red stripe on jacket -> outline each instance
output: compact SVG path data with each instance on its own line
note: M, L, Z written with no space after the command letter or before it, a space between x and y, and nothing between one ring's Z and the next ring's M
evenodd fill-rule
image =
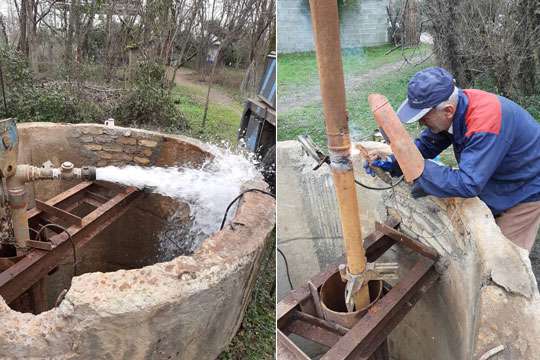
M465 136L470 137L475 133L480 132L499 134L501 128L502 114L501 104L497 96L493 94L479 90L471 89L463 90L469 101L467 111L465 115L465 119L467 130Z

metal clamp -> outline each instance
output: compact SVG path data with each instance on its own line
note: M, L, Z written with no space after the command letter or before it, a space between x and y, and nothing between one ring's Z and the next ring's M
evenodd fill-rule
M392 280L397 280L398 278L397 274L399 267L398 263L393 262L391 263L367 263L364 272L357 274L350 273L349 268L344 264L339 264L339 269L342 280L347 283L345 291L345 301L347 309L350 312L354 311L354 306L353 295L361 289L363 285L372 280L383 280L387 281Z

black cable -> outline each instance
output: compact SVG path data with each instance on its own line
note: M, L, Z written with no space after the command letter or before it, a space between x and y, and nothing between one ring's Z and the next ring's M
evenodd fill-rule
M360 186L370 190L388 190L393 188L398 185L403 181L404 177L403 175L397 182L390 185L390 186L379 188L373 187L366 185L355 179L355 183Z
M292 291L294 288L291 279L289 269L288 262L286 257L282 251L278 248L276 247L277 252L279 252L283 258L285 265L287 278L291 289Z
M62 226L58 224L53 223L49 223L41 227L37 234L37 241L41 241L41 235L44 230L48 228L56 228L61 230L67 234L68 235L68 239L70 242L72 246L73 254L73 277L75 277L77 273L77 262L76 247L71 235L67 230L67 229Z
M270 196L275 199L275 195L269 192L262 190L254 188L250 189L248 189L242 192L230 202L226 209L220 228L221 231L223 229L230 209L236 201L237 202L245 193L250 192L259 192Z

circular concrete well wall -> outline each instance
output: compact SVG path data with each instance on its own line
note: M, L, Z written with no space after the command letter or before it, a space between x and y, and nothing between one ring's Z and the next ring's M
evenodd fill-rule
M204 240L195 252L179 250L171 254L162 246L163 234L173 221L189 227L190 223L188 203L153 194L142 194L132 202L127 212L78 252L78 276L74 277L64 300L56 307L52 307L62 289L69 285L72 269L71 258L65 259L57 271L47 277L48 302L51 310L35 315L12 310L4 301L0 301L0 358L109 359L213 359L222 351L236 333L249 300L264 249L270 240L274 222L274 200L267 196L253 192L245 194L230 221L243 226L227 226ZM56 167L64 161L72 161L76 166L91 165L100 167L109 165L176 166L198 167L216 154L213 149L193 139L140 130L96 125L69 125L29 123L18 125L20 141L18 162L40 166L49 159ZM31 202L35 198L45 201L75 185L76 183L45 181L26 186ZM243 186L264 188L264 183L255 181Z

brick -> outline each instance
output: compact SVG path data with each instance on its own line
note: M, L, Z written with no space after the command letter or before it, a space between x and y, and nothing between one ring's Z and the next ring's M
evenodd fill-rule
M118 153L112 153L111 155L111 159L116 160L130 161L134 158L132 156L126 153L120 152L116 152Z
M129 137L122 136L116 141L119 143L125 145L136 145L137 143L137 139Z
M103 129L99 127L85 127L87 128L83 128L82 131L83 134L87 134L98 135L103 134Z
M151 162L150 161L148 158L144 158L135 156L133 159L137 164L143 165L147 165Z
M152 155L153 151L150 149L143 149L141 153L146 157L150 157Z
M139 152L139 147L137 146L131 145L128 145L124 146L124 152L128 153L129 154L134 154Z
M157 141L144 139L140 139L139 141L139 145L145 146L148 147L156 147L157 145Z
M99 153L98 151L98 156L102 159L111 159L112 157L113 156L109 153L104 151L100 151Z
M95 142L99 144L107 144L112 142L114 140L108 135L97 135L99 136L95 136Z
M123 152L123 148L121 145L115 144L109 144L107 145L103 145L103 150L111 152Z
M89 144L85 145L85 148L92 151L97 151L102 150L102 146L97 144Z

